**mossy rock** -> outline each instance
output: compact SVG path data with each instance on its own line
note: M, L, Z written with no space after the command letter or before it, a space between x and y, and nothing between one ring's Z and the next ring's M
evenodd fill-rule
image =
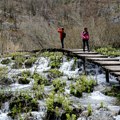
M31 81L27 78L25 77L21 77L18 79L18 83L21 84L29 84L30 82Z
M6 65L10 63L12 61L10 59L6 58L7 59L3 59L1 62L1 64L6 64Z

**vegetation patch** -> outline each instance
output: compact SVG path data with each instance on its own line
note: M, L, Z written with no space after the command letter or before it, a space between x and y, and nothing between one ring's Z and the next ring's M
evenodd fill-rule
M33 57L30 58L25 61L25 67L28 68L32 67L35 62L36 62L37 58Z
M8 58L4 59L0 62L3 64L9 65L8 64L12 61Z
M56 78L58 79L54 79L52 82L54 87L54 91L57 92L57 91L64 92L65 91L66 81L60 80L62 79Z
M52 67L50 68L59 68L61 64L63 56L64 55L60 52L44 52L44 54L43 52L41 56L46 57L48 57L50 60L50 64L48 65Z
M14 59L15 63L13 64L12 68L17 69L22 68L25 61L26 60L24 56L18 56L14 57Z
M3 79L4 78L8 75L8 68L6 67L0 67L0 84L1 84L4 82L2 81Z
M113 87L108 89L107 87L103 92L105 95L117 97L118 101L117 104L120 104L120 86L111 86Z
M32 76L32 77L37 85L49 85L49 81L45 78L39 74L38 73L34 73Z
M12 92L7 92L7 93L1 90L0 91L0 109L2 105L2 103L4 103L12 98L13 96Z
M101 48L97 48L95 51L104 55L106 55L114 57L120 56L120 50L115 48L109 47L105 47Z
M44 92L44 85L38 85L35 83L34 82L33 88L35 96L35 98L39 99L39 100L43 99L45 95Z
M34 111L38 111L38 103L37 99L33 98L30 96L26 94L21 94L17 96L16 96L12 99L11 99L9 107L10 108L10 112L7 114L13 118L17 117L15 116L18 115L20 113L24 112L28 113L26 112Z
M75 118L72 120L76 120L78 116L76 115L81 112L81 108L77 111L79 112L74 112L75 108L74 110L73 107L70 105L72 104L68 98L68 95L67 97L64 95L60 93L56 94L53 93L55 92L51 93L50 93L49 97L46 101L47 107L47 112L46 119L48 120L59 119L68 120L67 118L71 117Z
M75 84L71 84L70 89L70 93L76 96L77 97L82 97L82 93L85 92L90 93L88 92L92 92L94 87L96 84L97 83L93 80L92 79L88 80L86 76L81 76L78 80L77 79Z
M50 77L48 78L54 79L52 78L57 78L63 76L63 73L61 72L57 69L53 69L49 70L48 76Z

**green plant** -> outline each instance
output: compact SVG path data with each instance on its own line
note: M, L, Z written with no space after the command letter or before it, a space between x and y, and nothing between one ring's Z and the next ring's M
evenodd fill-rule
M100 103L100 108L103 108L104 106L103 102Z
M90 104L89 103L87 108L88 112L88 116L90 116L92 113L92 108Z
M0 67L0 79L5 78L6 77L8 72L8 68L6 67ZM1 80L0 82L2 82Z
M92 79L88 80L86 76L81 76L81 77L77 79L75 84L71 84L70 89L70 93L76 96L77 97L81 97L82 96L82 92L88 92L88 93L93 91L93 89L96 84L97 83L93 80Z
M25 78L30 77L31 77L31 72L28 70L24 71L21 73L22 78L23 77L27 77Z
M28 68L32 67L32 65L36 62L37 58L33 57L30 58L25 61L25 66Z
M28 112L32 110L34 111L38 111L38 104L37 99L33 98L29 95L27 94L23 94L23 93L16 96L13 97L10 101L10 106L9 104L10 112L7 114L13 118L16 118L14 117L20 113L24 112Z
M67 120L77 120L77 119L75 114L69 115L71 114L66 114Z
M60 80L62 79L56 78L58 79L54 79L52 82L54 87L54 91L57 92L57 91L64 92L65 91L66 81Z
M48 74L50 78L55 78L59 77L63 75L63 73L56 69L52 69L48 71L50 72Z
M34 78L35 84L40 85L45 84L43 85L48 85L49 84L48 80L39 74L38 73L34 73L32 76L33 80Z
M39 99L43 99L44 95L44 85L37 85L35 89L35 87L33 88L35 91L34 90L35 96L38 100Z

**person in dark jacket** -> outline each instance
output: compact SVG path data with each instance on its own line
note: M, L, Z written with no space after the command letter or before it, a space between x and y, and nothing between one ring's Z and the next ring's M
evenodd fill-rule
M85 53L85 48L87 45L87 49L89 53L89 33L87 28L84 28L84 30L81 35L83 42L83 50Z
M64 48L64 39L66 35L65 31L64 33L64 28L62 27L63 28L58 28L58 32L60 33L60 37L61 43L62 48Z

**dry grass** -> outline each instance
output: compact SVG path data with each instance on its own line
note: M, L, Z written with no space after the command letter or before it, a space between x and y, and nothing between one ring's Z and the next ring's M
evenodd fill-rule
M9 0L1 0L0 3L0 7L1 13L0 18L2 22L0 22L1 25L6 24L4 25L9 24L11 25L6 29L3 27L1 30L0 44L1 43L0 49L4 51L14 51L20 49L26 50L47 48L52 47L57 47L57 48L61 47L60 41L59 39L59 35L57 32L57 28L64 25L65 31L67 34L65 40L65 47L68 48L81 48L82 46L82 42L81 37L80 35L83 30L84 27L88 27L88 28L90 35L90 44L91 48L95 47L111 45L115 47L120 47L120 41L119 43L120 35L120 21L118 18L118 23L113 22L118 16L119 18L119 12L120 8L119 7L120 3L116 1L112 0L111 1L103 0L96 2L93 0L92 1L84 0L84 2L79 0L62 0L58 2L53 1L55 0L50 0L46 2L42 0L31 1L25 0L18 1L16 0L11 0L9 3Z

